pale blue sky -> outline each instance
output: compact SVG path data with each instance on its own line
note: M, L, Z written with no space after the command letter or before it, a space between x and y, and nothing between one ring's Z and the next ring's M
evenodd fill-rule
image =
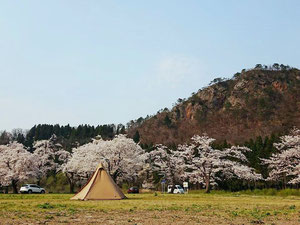
M93 125L112 123L125 123L132 119L156 113L160 108L169 107L179 98L188 97L191 93L208 84L215 77L230 77L236 72L253 66L257 63L270 64L277 62L300 68L300 0L262 0L208 1L192 0L146 1L80 0L22 1L0 0L0 130L16 128L29 128L36 124L41 123L78 125L87 123Z

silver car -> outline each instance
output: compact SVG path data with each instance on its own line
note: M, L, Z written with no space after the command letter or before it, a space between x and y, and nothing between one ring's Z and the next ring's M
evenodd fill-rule
M43 194L45 193L45 189L40 187L40 186L33 184L24 184L26 185L22 185L21 189L20 187L20 192L23 193L29 193L27 194L38 193Z

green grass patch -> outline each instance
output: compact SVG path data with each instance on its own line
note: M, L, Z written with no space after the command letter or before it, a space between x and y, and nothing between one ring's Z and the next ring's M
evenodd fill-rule
M61 223L70 219L74 218L79 220L87 215L100 215L109 217L113 213L124 215L129 215L126 220L131 220L137 215L141 215L149 213L154 217L163 213L162 215L168 215L171 220L178 216L188 215L196 217L193 221L200 221L200 217L218 220L218 219L225 220L229 223L232 221L246 221L246 223L258 223L267 222L270 224L277 220L288 220L299 219L300 207L300 197L292 191L293 195L288 191L282 192L278 191L274 192L271 188L264 191L256 190L252 192L235 192L235 193L220 191L222 192L214 191L209 194L199 191L192 191L188 194L179 195L171 194L151 193L127 195L128 199L117 201L71 201L70 198L74 195L66 194L46 194L42 195L0 194L0 225L3 219L12 221L24 218L43 221L44 220L59 221ZM159 221L165 217L159 217Z

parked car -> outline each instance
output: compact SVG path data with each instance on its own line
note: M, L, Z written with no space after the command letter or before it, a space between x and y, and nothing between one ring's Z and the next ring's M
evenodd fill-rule
M184 189L179 185L173 185L175 186L171 185L168 185L168 193L180 194L184 194Z
M133 193L139 193L139 188L137 187L130 187L127 192L128 194Z
M23 185L20 189L20 192L23 193L29 193L27 194L38 193L43 194L45 193L45 189L37 185L33 184L27 184Z

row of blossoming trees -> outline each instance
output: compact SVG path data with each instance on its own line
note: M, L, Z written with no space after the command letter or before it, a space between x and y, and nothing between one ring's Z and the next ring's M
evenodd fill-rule
M179 145L175 151L163 145L157 145L151 152L146 152L131 139L123 135L118 135L112 140L106 141L98 137L91 142L73 149L71 154L64 150L54 136L48 140L34 142L34 151L30 152L21 144L14 142L7 145L0 145L0 186L11 186L16 194L18 185L30 179L34 179L38 182L44 177L52 173L64 172L70 185L70 191L74 192L74 187L83 185L94 171L99 162L103 163L114 180L118 183L142 184L146 188L154 188L155 178L166 179L169 184L186 181L203 186L208 192L219 183L232 179L237 179L248 183L252 183L263 180L282 183L284 188L287 184L300 184L300 130L295 128L289 135L282 136L280 142L275 144L277 152L267 159L261 159L261 165L268 165L269 176L264 178L250 167L246 155L252 150L246 147L236 146L220 150L214 149L211 145L214 140L207 136L194 136L189 144Z

